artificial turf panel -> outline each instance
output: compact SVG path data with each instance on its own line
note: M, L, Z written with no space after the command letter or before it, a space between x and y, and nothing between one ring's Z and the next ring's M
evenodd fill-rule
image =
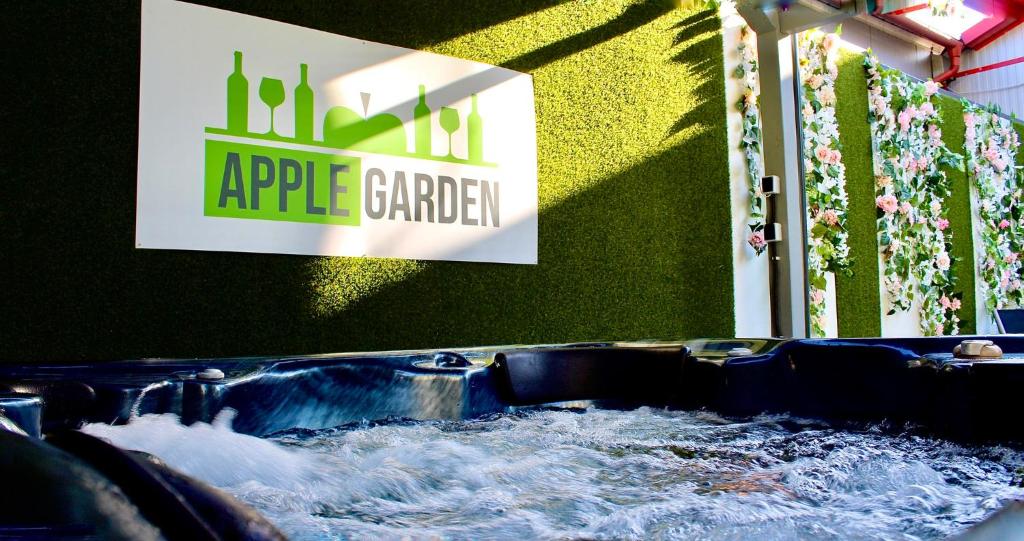
M5 110L6 132L19 134L19 160L8 165L8 192L0 201L5 261L0 362L66 362L149 356L224 356L656 337L731 336L734 330L729 187L722 42L719 18L712 12L681 12L662 2L526 0L515 2L356 0L338 4L313 0L283 3L264 0L239 7L224 0L222 7L335 33L500 65L534 74L536 98L539 174L539 265L533 266L146 250L134 250L139 20L138 2L70 3L59 8L26 3L7 9L12 24L3 38L7 50L33 51L11 58L9 88L19 101Z
M1024 122L1016 120L1014 122L1014 128L1018 135L1018 141L1024 142ZM1017 164L1024 167L1024 144L1018 148L1016 158ZM1019 182L1023 183L1024 179L1020 179Z
M952 246L951 255L954 259L950 269L957 281L956 290L962 293L962 305L958 313L961 321L960 330L961 334L973 334L976 330L976 320L975 260L972 230L973 220L970 199L970 181L967 172L948 167L944 169L951 184L952 194L946 201L950 226L947 232L952 234ZM954 152L964 155L965 125L963 119L963 108L958 99L945 95L940 95L938 101L943 122L942 127L942 138L947 147Z
M879 336L881 332L881 300L878 286L880 277L877 262L877 214L874 203L875 187L868 109L867 85L862 53L842 51L839 61L839 76L836 83L836 105L849 200L848 220L850 252L855 261L853 277L836 276L838 333L843 337ZM947 201L954 260L951 269L957 280L957 290L962 292L961 333L974 333L975 301L973 242L971 231L970 185L966 173L948 167L945 172L952 183L952 196ZM950 96L940 95L939 100L943 121L943 140L952 151L963 154L964 129L961 104Z
M865 337L880 336L881 330L877 232L871 133L868 121L868 94L862 54L842 50L838 61L839 73L835 86L836 96L836 113L842 146L843 162L846 167L846 188L848 196L848 209L847 220L850 254L854 261L852 276L836 275L836 301L839 337Z

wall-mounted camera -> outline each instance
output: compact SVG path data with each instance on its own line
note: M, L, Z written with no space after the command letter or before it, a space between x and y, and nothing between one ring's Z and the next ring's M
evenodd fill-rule
M782 240L782 230L783 232L782 224L775 222L777 223L771 223L765 224L764 231L764 238L767 243L778 242Z
M769 195L779 194L781 191L781 185L780 178L774 174L761 177L760 181L761 185L760 185L762 194Z

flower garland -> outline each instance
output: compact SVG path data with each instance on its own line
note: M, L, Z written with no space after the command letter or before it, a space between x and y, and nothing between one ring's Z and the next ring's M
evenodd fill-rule
M944 202L951 192L950 183L941 166L962 168L962 157L947 148L941 138L939 109L932 100L940 86L932 81L923 83L912 81L898 71L883 67L869 51L865 56L864 65L868 75L869 103L876 182L876 205L878 209L878 237L883 266L883 283L891 308L888 314L910 309L916 294L921 298L920 318L921 332L927 336L958 333L959 320L956 312L961 306L960 296L954 293L955 279L950 270L952 264L949 223Z
M934 16L947 17L958 15L963 13L963 9L964 5L963 0L928 0L927 4Z
M824 34L820 31L804 32L800 39L800 72L802 84L802 122L804 143L805 189L807 203L809 306L813 336L824 336L826 307L825 302L826 272L851 273L846 221L848 202L845 187L845 166L843 165L835 107L835 81L838 75L836 59L839 33L834 34Z
M1021 306L1024 302L1024 291L1020 278L1024 253L1024 236L1022 195L1019 183L1021 179L1014 164L1020 141L1010 121L978 106L964 101L965 145L967 164L978 201L977 218L981 222L980 234L983 250L978 263L986 309L994 316L996 310L1009 305Z
M759 88L757 75L758 65L756 53L756 34L745 24L741 29L741 38L738 48L740 62L733 75L740 80L743 87L743 95L737 105L742 113L743 134L739 145L745 156L749 180L749 218L748 225L750 232L747 242L759 257L766 249L767 245L764 235L765 222L764 199L760 186L760 179L763 173L761 130L758 104Z

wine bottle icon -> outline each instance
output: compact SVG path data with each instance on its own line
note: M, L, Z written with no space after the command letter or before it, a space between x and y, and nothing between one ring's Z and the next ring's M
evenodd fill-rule
M477 109L477 94L472 94L472 110L467 119L468 143L468 160L473 163L483 163L483 135L482 118Z
M414 109L415 143L416 155L423 157L429 157L431 154L431 125L430 118L431 112L426 103L425 90L425 85L419 85L419 100Z
M312 89L308 83L308 68L307 64L300 64L300 83L294 88L295 112L295 130L294 135L297 141L310 142L313 140L313 123L314 109L313 111L314 94Z
M227 79L227 130L232 133L243 134L247 133L248 106L248 82L242 72L242 52L234 51L234 70Z
M274 109L283 103L285 98L285 92L283 82L279 79L264 77L261 81L259 92L260 97L270 110L270 129L267 135L277 135L274 129Z
M449 149L448 158L454 158L452 150L452 135L460 126L460 119L458 111L456 109L447 107L441 107L440 112L440 125L448 134Z

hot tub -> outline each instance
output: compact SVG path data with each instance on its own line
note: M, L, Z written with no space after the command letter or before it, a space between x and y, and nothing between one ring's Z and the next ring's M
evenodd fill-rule
M1024 426L1011 417L1024 378L1024 342L1016 337L991 337L1006 352L1002 360L979 362L955 358L951 352L961 338L889 340L695 340L675 342L601 343L274 358L127 361L86 366L20 366L0 368L1 402L11 428L20 426L25 435L2 434L20 450L17 461L10 452L4 470L38 463L32 474L45 481L57 464L75 466L79 489L67 495L44 482L36 483L42 500L91 509L84 517L40 513L29 522L9 508L0 521L19 532L100 532L113 538L132 529L187 539L200 530L213 537L292 538L694 538L939 538L1010 531L1021 519L1012 502L1023 497ZM97 493L125 505L104 511ZM166 497L146 499L156 485Z

